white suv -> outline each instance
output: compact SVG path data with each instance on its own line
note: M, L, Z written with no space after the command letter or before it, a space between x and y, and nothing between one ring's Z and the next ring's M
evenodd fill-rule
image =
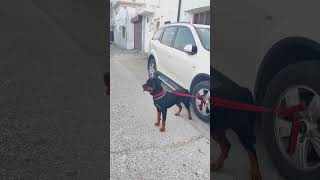
M210 94L209 88L210 66L210 26L184 23L174 23L172 24L168 24L158 29L151 41L148 56L148 69L149 77L158 78L172 89L181 88L181 87L188 90L194 95L205 95L207 99L206 103L201 108L200 104L200 100L193 99L191 104L197 116L202 120L209 121L210 117L210 106L209 102Z

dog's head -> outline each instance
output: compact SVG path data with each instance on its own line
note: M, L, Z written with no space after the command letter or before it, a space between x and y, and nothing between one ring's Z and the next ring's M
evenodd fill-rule
M156 93L161 92L163 89L161 85L161 81L157 79L153 78L149 78L143 86L142 86L144 91L147 91L152 95Z

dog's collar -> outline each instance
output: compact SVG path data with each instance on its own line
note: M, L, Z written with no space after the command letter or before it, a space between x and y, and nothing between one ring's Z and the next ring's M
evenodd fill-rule
M165 95L166 91L162 91L158 93L154 95L153 94L153 99L159 99L163 97Z

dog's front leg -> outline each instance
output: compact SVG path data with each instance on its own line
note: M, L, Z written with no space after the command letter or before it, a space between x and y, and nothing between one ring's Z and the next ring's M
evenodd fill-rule
M163 109L165 110L162 110L162 127L160 129L161 132L164 132L165 131L166 121L167 109Z
M217 142L220 148L220 154L217 160L213 163L211 163L211 171L213 172L217 171L222 168L225 160L228 156L229 151L231 146L225 135L225 133L220 133L213 136L212 137L213 140Z
M155 124L155 126L160 126L161 116L161 111L157 111L157 120Z

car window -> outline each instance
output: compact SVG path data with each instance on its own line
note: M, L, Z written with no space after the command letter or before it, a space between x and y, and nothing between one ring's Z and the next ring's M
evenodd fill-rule
M161 42L166 45L171 46L172 46L173 40L174 37L177 29L177 27L167 27L163 35Z
M210 51L210 29L208 28L196 28L196 30L200 39L201 43L202 43L203 47L209 51Z
M176 37L174 45L174 49L175 48L183 51L185 46L189 44L194 45L195 45L195 43L192 33L189 28L185 27L179 27Z
M161 36L163 31L164 31L164 28L162 28L157 31L152 39L155 40L159 40Z

